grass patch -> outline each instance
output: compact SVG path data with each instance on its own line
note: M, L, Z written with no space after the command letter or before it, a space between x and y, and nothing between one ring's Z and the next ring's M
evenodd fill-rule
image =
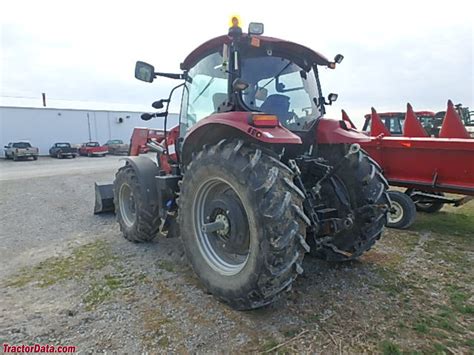
M402 352L398 345L390 341L385 340L380 344L381 352L385 355L398 355L402 354Z
M406 280L401 277L395 269L384 267L378 267L373 270L380 276L381 281L373 284L377 288L385 292L392 297L397 297L401 295L407 291L413 289L413 285Z
M419 321L421 322L417 322L414 326L413 329L420 333L424 334L428 333L429 329L429 328L428 324L424 321Z
M269 338L265 340L262 346L262 347L261 351L263 352L268 351L276 346L280 345L279 344L279 343L276 339L272 338Z
M452 352L450 351L448 351L447 347L442 344L438 343L435 343L433 346L435 354L447 354Z
M411 229L417 231L429 231L440 234L445 234L449 236L455 235L460 236L465 236L474 235L474 223L471 222L473 217L467 214L459 213L439 212L434 214L422 213L417 213L417 218Z
M104 278L91 284L91 285L83 300L86 308L86 310L92 310L96 308L96 306L102 303L111 297L113 291L122 288L124 283L123 276L109 275L105 275Z
M474 314L474 306L467 303L470 297L468 293L465 292L459 288L450 286L448 290L450 301L452 305L455 310L462 314Z
M73 250L70 256L56 257L50 258L32 267L22 269L19 273L6 281L6 286L18 287L22 287L35 281L39 287L47 287L61 281L71 279L81 279L88 275L90 271L101 269L112 262L114 258L110 251L108 244L103 241L97 241L79 247Z
M157 265L159 268L168 272L174 272L175 270L175 264L167 260L159 260L157 263Z

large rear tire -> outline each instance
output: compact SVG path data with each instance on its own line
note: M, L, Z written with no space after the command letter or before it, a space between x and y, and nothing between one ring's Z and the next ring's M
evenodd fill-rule
M293 172L277 159L259 149L246 144L242 141L229 141L223 140L219 144L206 148L199 152L187 167L182 183L179 204L179 214L181 235L187 256L196 274L208 290L216 297L238 310L245 310L257 308L272 303L281 292L288 289L297 276L303 272L302 263L304 253L310 250L305 240L305 231L309 221L302 209L303 193L292 183ZM211 230L214 224L221 224L217 230Z
M158 211L158 207L147 204L146 200L139 185L137 176L135 171L131 165L127 164L119 169L116 175L114 183L114 203L117 220L124 237L128 240L134 242L148 242L155 238L158 232L161 222Z
M330 261L346 261L356 259L371 248L380 237L387 220L387 212L391 204L390 198L387 193L388 185L377 163L361 150L345 159L332 178L323 183L319 200L313 201L317 204L321 203L330 208L334 208L339 211L339 217L345 217L354 211L360 211L351 216L353 222L352 227L331 235L330 239L316 247L315 242L310 237L311 254L315 257ZM345 151L340 152L340 145L328 145L319 147L323 157L333 166L337 165L343 158ZM386 209L378 209L374 206L381 206L386 205ZM372 205L376 208L368 208Z

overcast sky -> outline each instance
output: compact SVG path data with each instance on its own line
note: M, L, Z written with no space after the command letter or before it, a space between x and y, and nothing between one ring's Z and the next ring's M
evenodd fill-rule
M111 108L148 110L152 101L166 96L176 81L159 77L152 85L134 80L133 68L136 60L148 61L161 71L179 72L179 65L188 53L207 39L226 33L231 14L239 14L246 28L249 21L264 22L266 35L294 41L315 49L330 58L340 52L346 57L336 70L322 70L322 84L325 94L336 91L340 99L330 108L328 116L339 116L343 107L355 121L360 122L360 117L373 106L379 110L404 110L408 101L418 110L443 110L448 99L474 108L473 55L473 21L470 1L392 1L250 1L189 1L188 5L183 1L47 1L1 0L0 5L1 37L1 97L0 104L39 106L42 91L47 93L49 107ZM175 96L173 110L177 112L180 97Z

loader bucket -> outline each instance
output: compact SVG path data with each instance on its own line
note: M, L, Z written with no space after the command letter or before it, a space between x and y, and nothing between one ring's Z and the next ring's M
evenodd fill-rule
M115 212L114 200L113 183L101 183L95 182L95 201L94 214L98 214L108 212Z

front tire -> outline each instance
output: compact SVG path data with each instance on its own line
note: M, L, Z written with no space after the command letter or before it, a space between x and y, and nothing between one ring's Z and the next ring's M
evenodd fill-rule
M208 290L216 297L238 310L246 310L261 307L274 301L281 292L288 289L297 276L303 272L301 264L305 252L310 250L305 241L305 229L309 221L302 209L303 193L292 184L293 172L278 160L259 149L246 145L241 141L228 141L224 140L215 146L207 147L199 153L187 167L182 183L179 204L179 212L181 235L187 256L196 274ZM216 231L211 228L217 221L220 226Z
M114 202L116 215L120 228L125 239L134 242L148 242L155 238L158 232L161 222L159 215L157 206L152 206L147 203L140 187L136 173L132 166L127 164L119 169L116 175L114 183Z

